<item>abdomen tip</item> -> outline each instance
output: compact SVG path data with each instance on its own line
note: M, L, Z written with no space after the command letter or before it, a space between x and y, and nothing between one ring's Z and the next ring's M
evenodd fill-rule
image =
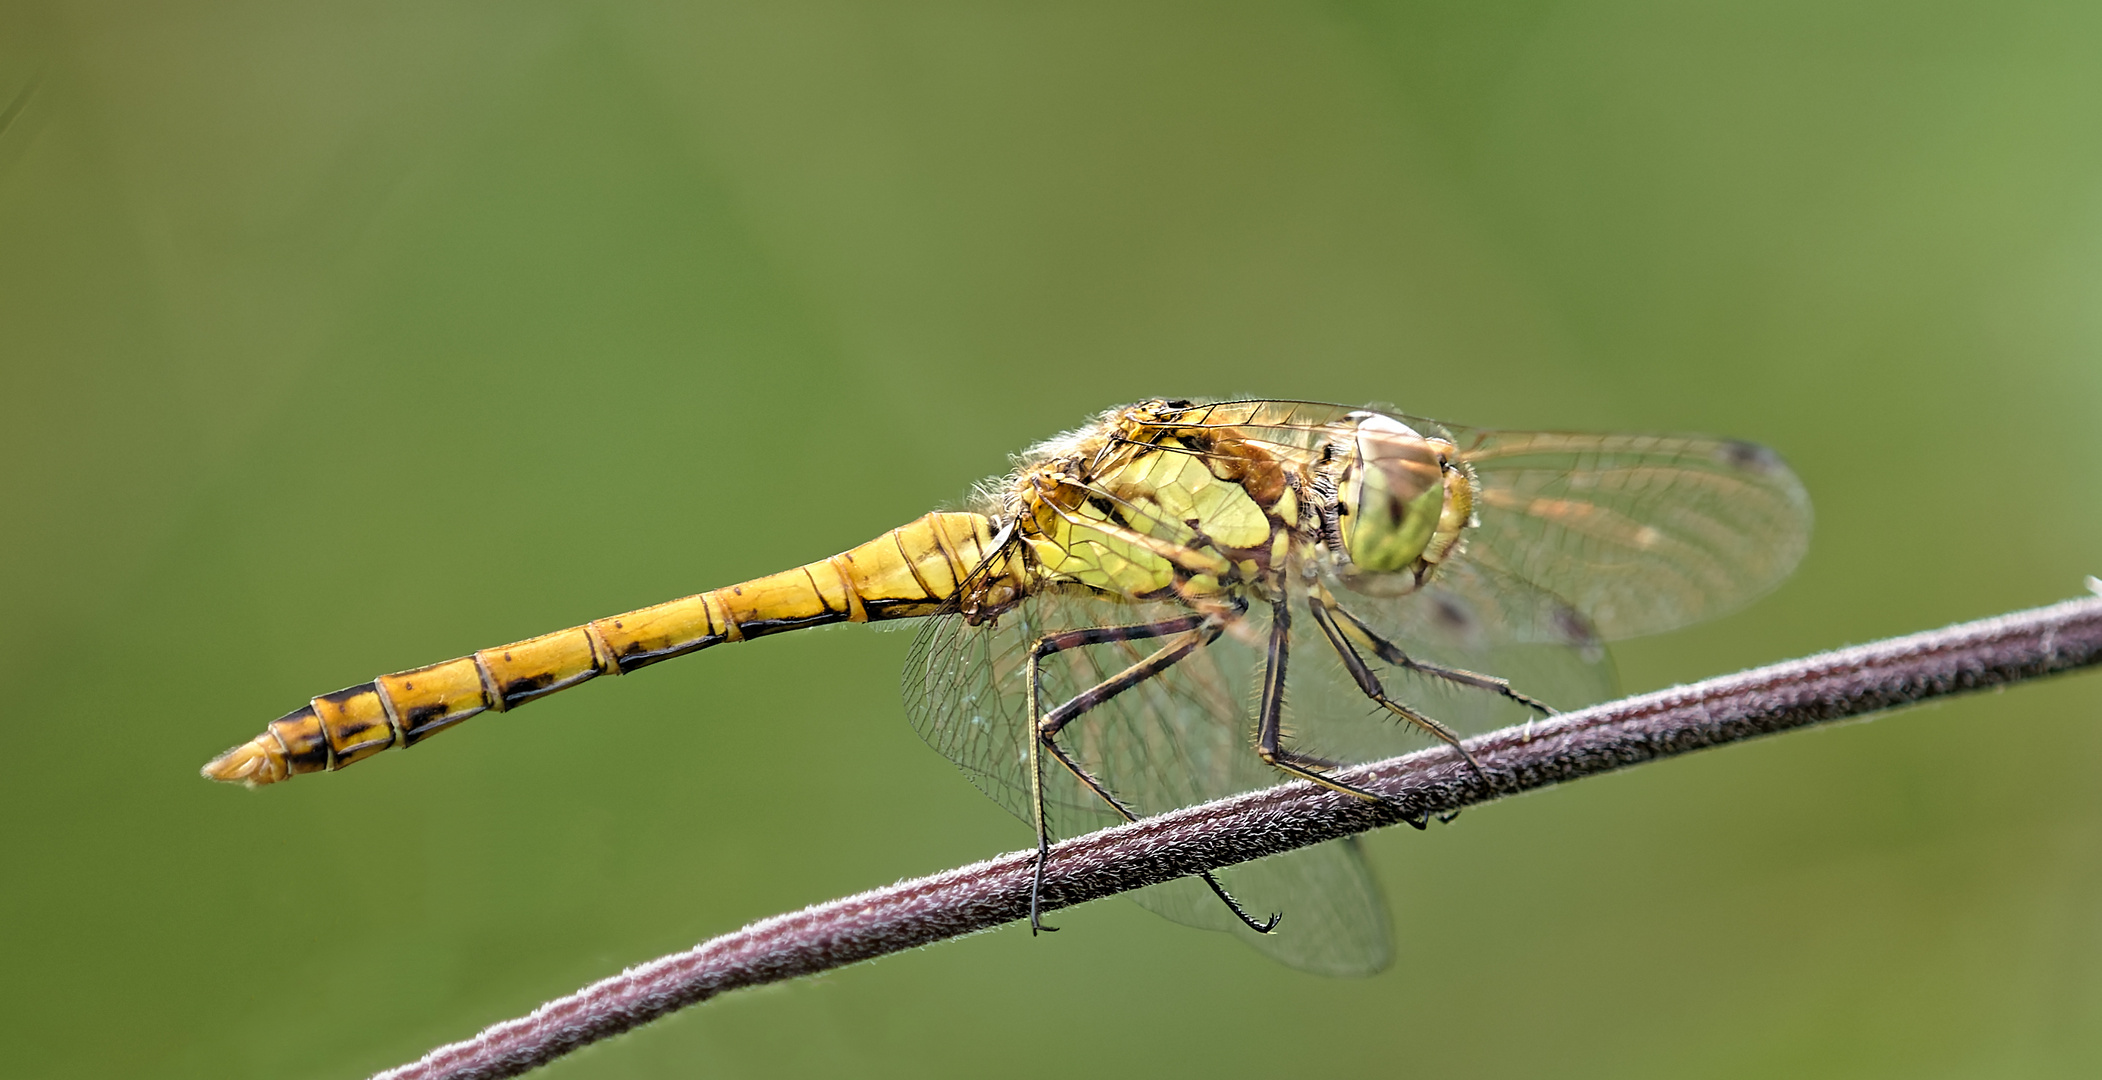
M279 781L289 776L289 769L275 746L266 744L275 742L266 735L230 749L203 766L200 774L211 780L240 784L252 788Z

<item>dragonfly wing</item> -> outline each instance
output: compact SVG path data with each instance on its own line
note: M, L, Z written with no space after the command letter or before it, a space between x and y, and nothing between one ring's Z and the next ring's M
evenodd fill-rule
M1181 662L1080 716L1059 735L1060 746L1137 813L1149 814L1276 784L1283 778L1252 750L1254 692L1270 620L1260 609ZM1049 593L1033 597L995 622L972 626L959 616L938 616L923 630L906 673L907 708L919 733L998 802L1024 820L1031 820L1025 660L1033 644L1046 633L1096 626L1146 624L1188 614L1188 609L1166 604L1118 603L1091 596ZM1369 973L1385 966L1392 951L1385 904L1354 846L1329 844L1232 868L1219 875L1251 914L1282 913L1292 930L1273 935L1236 932L1263 952L1294 967L1329 973ZM1041 709L1046 710L1152 654L1169 639L1101 643L1054 654L1044 665ZM1044 770L1047 814L1054 837L1065 838L1121 821L1116 813L1054 762ZM1192 926L1235 931L1238 922L1198 878L1145 889L1136 897L1144 906Z
M1256 917L1282 916L1270 934L1257 934L1238 921L1198 878L1184 878L1140 890L1130 895L1143 907L1183 924L1226 932L1273 959L1304 971L1333 976L1365 976L1375 974L1393 963L1393 943L1387 905L1357 838L1351 837L1230 867L1216 873L1224 886Z
M1479 485L1475 508L1479 526L1469 529L1461 559L1503 578L1519 580L1563 601L1607 640L1665 631L1732 610L1775 586L1799 561L1807 546L1812 516L1808 497L1797 478L1774 452L1751 443L1692 436L1615 435L1452 430L1460 458L1474 466ZM1508 622L1508 632L1522 640L1553 640L1562 632L1553 619Z
M1022 676L1024 637L1031 625L1029 605L1024 605L996 624L971 625L961 613L951 612L930 617L922 624L903 674L903 701L914 728L930 746L957 765L976 786L1009 812L1031 820L1025 705L1011 697L1010 690Z
M1615 679L1610 656L1594 637L1541 642L1518 641L1476 628L1500 629L1503 619L1556 606L1560 602L1516 581L1471 573L1459 579L1465 591L1449 592L1435 584L1401 597L1352 592L1342 580L1329 580L1338 624L1350 618L1418 663L1507 680L1516 692L1560 711L1614 697ZM1302 598L1295 597L1289 686L1285 704L1284 733L1292 750L1339 763L1362 763L1407 753L1437 744L1433 735L1370 699L1347 668L1344 651L1324 633ZM1525 722L1541 715L1511 697L1384 659L1360 638L1344 642L1392 700L1465 736Z
M907 710L923 739L955 763L997 803L1031 821L1027 660L1034 643L1046 634L1089 627L1145 625L1187 616L1189 609L1167 604L1114 602L1094 595L1043 592L993 620L974 626L956 614L934 617L920 635L905 675ZM1058 736L1061 747L1140 816L1274 783L1274 775L1249 749L1243 701L1259 658L1230 632L1155 678L1147 680L1078 717ZM1175 639L1162 637L1097 644L1051 654L1041 664L1040 712L1048 710L1138 662ZM1044 770L1047 810L1054 838L1066 838L1122 821L1116 812L1053 761Z
M1493 431L1390 412L1423 434L1452 441L1457 458L1473 466L1479 487L1464 550L1439 572L1466 561L1560 599L1562 604L1510 610L1533 618L1512 620L1497 629L1509 639L1553 642L1570 636L1556 620L1565 611L1580 612L1590 628L1608 640L1664 631L1722 614L1771 589L1801 561L1811 524L1810 502L1798 479L1773 451L1753 443L1699 436ZM1352 410L1345 405L1253 399L1192 405L1162 422L1165 427L1214 430L1225 445L1244 444L1306 467L1347 450Z
M1231 456L1243 447L1260 451L1284 462L1308 468L1326 460L1332 446L1339 450L1350 443L1350 417L1357 407L1317 402L1255 399L1202 403L1166 414L1157 427L1180 433L1211 433L1224 443L1207 455Z

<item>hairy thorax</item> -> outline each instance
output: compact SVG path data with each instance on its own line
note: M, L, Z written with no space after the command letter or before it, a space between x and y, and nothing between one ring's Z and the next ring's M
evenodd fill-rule
M1013 529L1007 556L1015 565L965 598L985 616L996 615L1005 596L1042 589L1075 589L1126 601L1169 600L1201 609L1266 598L1280 587L1280 578L1294 554L1320 542L1313 472L1219 429L1174 424L1171 403L1147 402L1110 412L1086 428L1058 437L1024 455L997 493L1001 520Z

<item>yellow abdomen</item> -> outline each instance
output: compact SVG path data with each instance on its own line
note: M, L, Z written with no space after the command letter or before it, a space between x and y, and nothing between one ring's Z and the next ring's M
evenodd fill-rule
M482 711L502 711L604 674L619 674L712 645L833 622L857 622L931 615L955 595L960 584L990 553L991 531L987 518L974 513L932 513L839 555L787 571L374 680L320 697L269 725L263 733L206 764L202 774L212 779L260 787L302 773L337 769L383 750L414 744Z

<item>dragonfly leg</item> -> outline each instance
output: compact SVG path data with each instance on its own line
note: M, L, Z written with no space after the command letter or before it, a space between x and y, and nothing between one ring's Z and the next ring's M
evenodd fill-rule
M1282 714L1289 648L1290 615L1288 604L1279 601L1272 604L1272 622L1261 690L1258 724L1257 751L1264 761L1283 772L1333 790L1375 802L1385 801L1381 795L1324 775L1323 771L1332 764L1322 759L1288 750L1282 744Z
M1138 821L1137 815L1110 792L1049 737L1044 737L1041 744L1050 755L1128 821ZM1199 875L1211 890L1245 926L1258 933L1271 933L1281 920L1281 913L1274 913L1266 920L1259 920L1250 914L1209 870ZM1048 850L1045 836L1040 832L1038 858L1032 896L1032 920L1037 917L1036 891L1040 891L1045 860ZM1033 924L1037 929L1052 930L1057 928Z
M1194 614L1147 624L1082 629L1047 635L1036 642L1029 655L1028 694L1030 714L1036 719L1031 747L1032 794L1038 846L1031 905L1032 931L1057 929L1041 923L1039 901L1049 848L1040 753L1049 755L1126 821L1137 821L1139 816L1059 746L1055 738L1066 725L1120 693L1160 674L1221 634L1231 618L1221 614ZM1038 709L1042 657L1087 645L1178 636L1177 640L1045 713ZM1211 872L1203 873L1205 883L1245 925L1260 933L1269 933L1278 924L1279 914L1260 922L1248 914Z
M1204 616L1192 615L1150 624L1082 629L1044 635L1032 647L1028 656L1027 705L1033 730L1029 746L1029 765L1032 793L1032 808L1038 848L1032 885L1030 921L1033 933L1058 929L1042 923L1039 903L1050 844L1045 803L1041 751L1048 748L1071 772L1129 821L1137 818L1098 783L1050 743L1041 726L1045 718L1040 708L1040 666L1043 658L1058 652L1093 644L1144 639L1187 632L1202 624Z
M1318 597L1307 597L1307 608L1314 612L1314 620L1328 639L1328 645L1335 645L1335 651L1364 695L1386 710L1426 731L1457 752L1492 791L1498 786L1482 770L1482 765L1459 741L1459 733L1387 696L1387 688L1379 683L1379 678L1368 665L1337 622L1337 616L1342 610L1329 607ZM1491 680L1485 675L1472 672L1460 672L1476 679ZM1366 629L1366 634L1383 643L1383 639ZM1394 649L1395 656L1400 656L1400 649ZM1501 683L1501 679L1495 679L1495 683Z
M1331 618L1337 622L1333 630L1324 620L1324 628L1341 653L1344 649L1343 638L1354 637L1366 645L1382 660L1397 667L1471 688L1490 691L1515 702L1544 716L1554 715L1557 711L1536 699L1515 690L1507 680L1466 670L1415 660L1397 645L1379 634L1348 610L1320 597L1309 597L1318 619Z

